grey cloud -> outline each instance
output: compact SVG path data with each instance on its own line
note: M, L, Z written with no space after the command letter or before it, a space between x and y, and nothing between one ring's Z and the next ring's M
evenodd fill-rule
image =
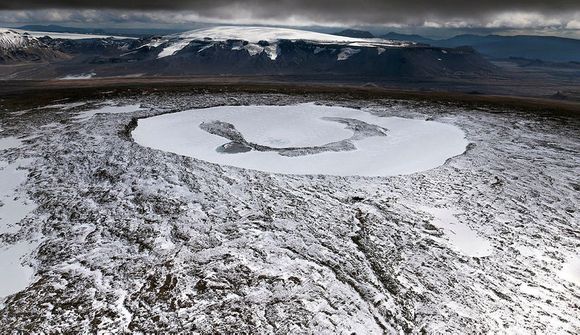
M428 0L336 0L332 1L316 0L235 0L231 1L221 0L169 0L165 1L143 0L12 0L0 0L0 10L24 10L50 8L83 9L110 9L152 11L159 10L167 10L171 11L182 10L190 11L201 17L224 20L242 17L256 21L296 17L315 22L354 22L374 24L393 23L411 24L429 21L454 20L465 21L484 21L488 17L499 13L519 12L536 13L547 16L565 13L580 13L580 0L501 0L479 1L451 0L432 1Z

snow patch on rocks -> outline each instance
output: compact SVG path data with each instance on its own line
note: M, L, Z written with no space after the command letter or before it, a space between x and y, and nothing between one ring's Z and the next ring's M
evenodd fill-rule
M22 146L23 143L21 139L18 138L13 136L8 136L10 137L6 137L0 138L0 150L5 150Z
M479 235L462 221L458 219L459 212L453 209L444 207L437 207L421 206L420 209L432 215L433 219L431 223L444 231L445 239L450 245L454 249L467 256L474 257L484 257L489 256L493 253L493 249L489 241Z
M578 254L577 256L571 257L564 264L560 272L558 273L561 278L577 285L580 286L580 257Z
M8 246L0 247L0 268L2 272L0 276L0 300L8 296L16 293L24 289L33 282L35 272L34 267L30 265L32 253L39 247L39 242L28 242L24 241Z
M32 161L28 159L22 159L6 165L6 162L0 161L0 234L17 232L19 228L15 225L23 219L32 211L36 208L35 204L18 194L18 187L27 179L28 171L22 167L28 166Z
M128 113L135 112L141 110L141 108L139 104L129 105L113 106L108 103L104 103L104 106L94 109L92 109L80 112L80 113L72 118L77 122L84 122L90 120L94 116L98 114L111 114Z
M21 228L18 224L37 208L36 204L27 197L20 189L21 185L26 181L28 174L28 168L32 163L34 159L17 159L11 162L0 160L0 237L4 237L18 233ZM28 261L33 251L37 248L39 243L26 240L21 240L14 243L3 243L0 239L0 300L25 288L31 283L34 275L34 269ZM0 138L0 152L11 149L18 149L24 146L23 140L13 137Z

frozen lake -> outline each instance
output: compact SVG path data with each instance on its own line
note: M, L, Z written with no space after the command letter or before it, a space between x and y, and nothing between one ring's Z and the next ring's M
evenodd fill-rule
M290 174L319 174L345 176L353 175L364 176L388 176L414 173L431 169L441 165L449 158L463 153L468 143L462 130L455 126L438 122L394 117L379 117L366 112L350 108L322 106L310 104L287 106L224 106L193 110L157 116L140 120L132 135L135 141L144 146L195 158L214 163L267 172ZM200 125L218 121L232 125L246 141L269 149L232 153L219 152L218 148L231 143L231 139L203 130ZM297 155L285 155L276 150L281 148L303 148L308 153ZM331 143L333 147L345 148L316 152L320 147ZM357 131L361 126L373 129L374 133Z

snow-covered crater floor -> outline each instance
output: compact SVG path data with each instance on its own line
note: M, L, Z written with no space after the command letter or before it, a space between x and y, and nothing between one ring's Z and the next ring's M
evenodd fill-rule
M149 147L200 159L210 162L275 173L377 176L408 174L427 170L441 165L448 159L464 152L468 144L462 131L455 126L433 121L394 117L380 117L352 108L321 106L313 104L303 104L290 106L223 106L163 115L139 120L139 126L131 133L137 143ZM274 151L261 151L253 150L229 155L215 149L231 141L216 134L209 134L199 126L212 121L226 122L233 125L247 141L261 145L278 148L304 148L304 155L284 156ZM337 122L335 118L360 121L386 130L386 134L374 134L349 140L355 133L345 125ZM350 150L328 151L309 154L308 149L347 140L355 147Z
M11 276L0 276L0 323L5 333L252 333L463 334L468 333L579 334L579 209L580 123L579 118L389 100L350 100L339 96L228 93L168 94L157 93L110 101L55 101L45 108L0 111L0 224L0 264ZM296 123L312 132L297 136L295 131L267 133L273 120L260 132L250 130L257 125L234 117L229 121L259 149L268 152L289 146L319 148L328 140L354 139L391 137L393 127L372 126L369 121L402 119L449 126L470 143L466 152L428 170L402 175L377 177L277 174L213 163L139 145L129 135L136 124L163 114L191 116L194 112L174 113L220 106L280 105L295 106L309 103L360 110L336 119L297 119ZM215 132L228 130L224 124L210 122L204 129ZM356 152L350 145L340 146L340 153ZM201 129L193 122L191 131Z

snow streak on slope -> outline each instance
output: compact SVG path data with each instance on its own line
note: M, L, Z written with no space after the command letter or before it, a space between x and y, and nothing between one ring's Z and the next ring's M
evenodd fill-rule
M173 43L168 46L167 46L158 54L158 58L162 58L173 55L174 54L186 47L192 40L187 39L183 39L179 41L174 43Z
M210 162L275 173L377 176L408 174L433 168L442 164L449 158L464 152L467 144L462 131L457 127L436 122L401 118L382 118L350 108L318 106L312 103L294 106L227 106L169 114L141 120L133 135L136 141L142 145L205 160ZM248 142L275 148L303 148L304 154L284 156L275 151L251 151L234 154L225 154L215 150L231 141L223 137L207 133L199 127L202 123L217 121L232 123ZM386 136L370 136L349 140L354 132L330 117L351 120L388 129ZM315 152L317 147L341 141L350 142L332 146L334 150Z
M345 48L341 50L342 51L338 54L337 59L338 61L342 61L346 60L352 56L360 52L360 49Z
M68 75L65 76L59 79L63 80L84 80L93 78L96 74L97 73L89 73L85 74L69 75Z

